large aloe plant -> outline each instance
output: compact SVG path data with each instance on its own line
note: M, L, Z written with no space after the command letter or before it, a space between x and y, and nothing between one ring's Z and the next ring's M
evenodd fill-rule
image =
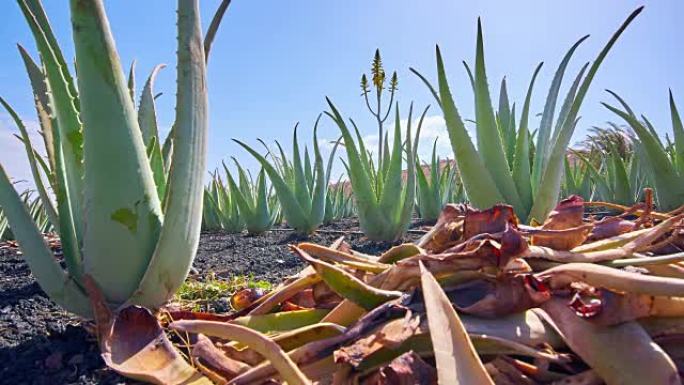
M171 297L187 275L199 241L203 195L202 178L206 155L207 105L205 50L202 39L198 0L178 0L178 57L176 119L173 130L173 152L168 174L163 184L157 177L158 157L147 155L160 145L154 142L152 128L153 112L136 113L129 88L123 73L102 0L71 0L71 18L78 76L73 79L39 0L17 0L35 39L42 61L42 70L36 65L29 70L43 132L49 134L48 151L56 200L54 211L66 262L66 272L55 260L17 192L0 165L0 203L33 273L44 291L56 302L68 310L86 317L93 315L85 288L88 282L96 284L111 308L129 304L158 307ZM221 18L210 25L213 36ZM141 103L145 103L148 94L144 91Z
M530 145L530 133L528 120L533 86L541 65L534 71L523 107L517 134L507 114L502 114L506 109L499 108L498 120L491 102L485 66L483 37L481 25L478 21L477 45L474 73L468 68L475 97L477 147L472 142L457 108L447 81L444 63L438 46L436 52L437 59L438 89L434 88L424 76L413 70L426 84L442 109L461 177L468 197L473 204L479 207L486 207L499 202L506 202L514 206L516 213L526 221L543 218L553 207L559 195L566 151L578 119L579 110L591 83L601 64L618 38L635 17L642 11L641 7L631 14L611 38L584 75L588 64L582 67L568 91L567 95L556 117L557 103L561 84L568 64L575 50L588 36L583 37L572 46L561 62L553 78L546 100L533 151Z

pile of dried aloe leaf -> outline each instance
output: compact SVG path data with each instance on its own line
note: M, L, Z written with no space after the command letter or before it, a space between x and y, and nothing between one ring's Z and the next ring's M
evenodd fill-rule
M684 227L682 210L664 214L643 203L625 210L624 214L597 219L585 214L586 203L576 196L563 200L540 226L521 226L510 206L498 205L486 210L476 210L464 205L447 205L435 226L416 244L401 244L376 257L356 252L341 239L328 247L303 242L291 249L310 265L272 291L260 296L254 289L240 292L233 297L234 313L223 315L172 310L165 311L164 324L186 342L184 369L199 383L243 384L484 384L680 384L684 361ZM109 334L112 353L107 363L130 376L131 352L141 351L117 344L116 332ZM143 317L141 309L129 308L128 318ZM165 366L180 364L178 352L173 359L166 357ZM159 332L156 345L169 345L163 333Z

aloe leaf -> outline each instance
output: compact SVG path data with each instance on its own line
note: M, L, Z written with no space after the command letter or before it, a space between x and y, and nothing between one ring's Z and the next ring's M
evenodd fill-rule
M478 149L484 165L491 175L500 193L508 203L518 210L522 207L521 201L515 186L506 157L505 150L498 130L489 92L486 73L481 22L478 20L476 59L475 72L475 102Z
M532 205L533 200L532 191L530 165L529 130L528 126L530 105L534 84L538 74L542 67L543 63L540 63L536 68L531 79L526 96L520 120L514 158L512 175L523 205L524 211L528 212Z
M398 200L398 193L402 188L402 174L403 158L401 130L399 107L397 102L395 109L395 118L393 143L390 157L386 158L384 163L389 168L380 176L384 181L382 195L380 196L379 205L381 211L388 214L397 212L401 207ZM415 168L415 165L407 164L407 168ZM412 119L409 116L409 121Z
M684 126L682 125L682 121L673 97L671 89L669 93L669 98L672 124L673 128L675 149L676 155L676 165L680 174L680 176L684 176Z
M625 163L614 144L610 143L610 148L611 148L609 156L614 171L615 179L614 189L615 193L613 200L618 203L630 205L634 203L635 198L631 193L630 182Z
M313 223L322 223L323 221L326 209L325 205L328 191L329 178L332 160L333 158L339 142L334 145L332 152L326 168L325 169L318 142L317 130L319 121L322 115L320 113L314 126L313 144L314 152L314 172L315 180L312 191L310 217Z
M154 99L154 93L153 89L155 80L160 70L165 68L166 64L160 64L154 67L145 84L141 95L138 110L138 121L145 146L149 146L153 138L158 138L158 133L156 111Z
M403 199L399 216L395 223L395 239L400 238L406 231L410 225L411 217L415 207L416 177L416 163L415 159L416 153L412 144L412 138L411 125L413 104L411 104L409 113L407 130L406 132L407 174L406 185L402 191ZM427 113L429 106L425 108L419 120L415 140L416 144L419 140L419 136L425 116Z
M427 79L426 77L419 72L413 68L411 67L408 69L417 76L424 84L428 89L434 98L441 110L441 107L442 109L440 97L438 93L433 86Z
M567 93L560 110L557 119L555 129L554 128L552 139L550 143L555 143L558 139L558 137L562 131L562 126L566 119L574 101L579 87L584 76L584 74L591 63L587 61L581 68L567 92Z
M38 168L36 157L28 132L24 124L15 111L1 96L0 98L0 102L13 119L20 132L27 156L35 185L50 221L59 229L59 218L46 189L40 172Z
M209 55L211 47L215 38L217 32L225 14L232 0L222 0L217 9L211 21L206 33L203 44L204 51L205 57L205 63L208 63Z
M17 0L25 15L29 12L35 21L35 25L41 30L47 44L52 51L53 55L65 81L69 92L74 98L74 104L77 110L79 109L79 101L77 97L77 92L75 84L69 71L68 66L54 34L52 30L48 19L40 0ZM39 48L44 55L43 48ZM46 61L45 57L41 58Z
M129 70L128 75L127 85L132 103L135 105L135 101L136 83L135 76L136 60L134 59L131 63Z
M153 308L162 304L172 296L187 276L199 243L203 198L203 173L196 171L205 169L206 159L206 141L208 129L206 71L201 35L201 25L198 0L178 0L178 62L176 116L174 127L174 146L171 171L168 180L164 222L152 258L132 301L138 304Z
M12 231L19 243L26 261L39 284L49 297L61 306L70 311L88 318L92 314L88 298L72 278L64 272L48 247L21 199L10 182L4 169L0 164L0 205L3 213L12 227Z
M465 385L470 384L494 384L484 367L462 323L448 298L435 278L420 261L421 282L432 343L437 367L439 384Z
M54 171L56 168L55 154L54 131L56 124L56 119L50 116L50 111L48 94L45 74L21 45L17 45L19 51L25 66L32 88L34 97L34 101L41 128L41 133L44 140L46 152L50 166L50 170ZM51 181L52 186L56 191L54 177L55 176L50 173L46 173Z
M231 321L232 323L247 327L260 332L269 334L277 332L288 331L302 327L316 324L320 322L328 312L328 310L322 309L304 309L306 310L284 311L274 313L254 315L250 315L239 317Z
M436 47L439 92L442 108L454 153L466 192L474 205L481 208L488 207L503 201L502 197L492 177L474 146L455 105L449 88L439 47Z
M295 247L293 248L300 257L311 265L322 279L331 289L344 298L349 300L367 310L371 310L383 303L401 296L401 292L383 290L370 286L343 269L326 262L313 258L301 249Z
M601 64L617 40L627 27L644 8L640 7L629 15L625 21L613 35L594 61L582 83L564 121L563 125L549 154L549 160L544 166L543 174L539 184L539 189L536 193L532 209L528 218L528 222L533 219L545 218L547 213L552 209L560 190L560 183L562 175L563 159L566 153L567 146L573 134L580 107Z
M83 161L83 135L78 111L79 99L60 50L39 0L18 0L20 7L30 27L43 61L49 90L49 104L56 119L58 129L61 152L60 156L64 165L64 171L62 175L65 182L62 191L64 198L70 203L63 209L70 209L78 245L82 244L83 225L82 216L83 182L84 178Z
M84 270L93 277L111 303L123 303L132 295L146 270L158 237L161 220L161 208L133 105L129 95L102 2L82 3L73 0L71 4L77 65L79 69L78 83L81 99L81 117L87 130L84 136L84 161L88 166L84 177L85 218L89 230L84 234L83 247L84 254L98 257L84 259ZM111 167L111 159L120 159L115 168Z
M309 185L301 158L297 136L297 131L298 123L293 130L293 164L294 178L292 187L296 198L299 205L306 215L311 212L311 197L309 189Z
M586 35L577 41L568 51L561 61L555 73L547 96L537 137L537 142L535 148L535 154L533 162L532 185L535 186L539 184L547 157L547 148L551 134L551 128L561 84L568 64L578 46L590 36Z

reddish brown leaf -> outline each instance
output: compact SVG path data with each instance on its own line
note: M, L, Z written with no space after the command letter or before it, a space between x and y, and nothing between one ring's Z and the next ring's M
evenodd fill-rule
M584 243L592 229L592 224L583 224L584 203L583 199L578 196L574 195L561 201L549 215L541 227L540 231L533 233L532 244L540 246L544 246L559 250L569 250Z
M428 233L423 236L418 243L418 246L432 253L438 253L443 251L452 246L461 240L463 227L463 222L465 214L468 209L464 204L447 204L443 209L436 223Z
M464 230L463 238L467 240L474 236L481 234L493 234L503 232L510 225L517 226L518 220L514 213L512 206L503 204L497 204L491 208L484 210L478 210L470 208L465 215Z

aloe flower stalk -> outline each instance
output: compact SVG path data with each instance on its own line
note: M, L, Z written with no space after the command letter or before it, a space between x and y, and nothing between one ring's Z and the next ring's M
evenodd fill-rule
M326 165L323 161L318 142L317 130L321 116L319 115L314 125L313 140L314 157L313 166L306 150L303 158L301 154L297 135L297 125L293 133L293 147L292 162L288 161L281 146L277 143L280 153L279 158L271 153L272 162L249 146L239 140L233 139L246 150L260 163L270 180L278 198L285 221L300 234L309 234L316 230L323 222L325 215L326 198L333 159L339 142L334 145Z
M143 91L140 110L136 111L131 95L135 81L128 82L124 76L102 0L71 0L70 4L78 78L72 77L39 0L17 0L32 31L43 63L44 72L25 58L31 79L43 130L49 122L51 141L47 141L49 161L55 169L44 168L55 192L57 223L67 269L63 270L46 245L21 198L12 186L4 169L0 165L0 203L32 271L44 291L57 303L71 312L90 318L92 311L84 286L85 276L93 280L112 309L131 304L154 308L161 305L171 297L187 275L199 241L203 198L202 173L206 156L207 109L206 69L198 0L178 0L178 60L176 118L173 131L173 152L168 174L159 179L160 166L159 143L154 120L152 85L157 69L153 73ZM49 93L38 87L41 77L48 87Z
M593 79L606 56L619 37L643 8L639 8L633 12L614 34L591 65L586 64L578 73L557 113L559 90L568 64L576 49L588 36L583 37L573 45L562 60L553 78L546 100L534 147L530 146L531 138L528 122L532 89L541 65L536 68L529 86L518 127L514 146L511 120L507 102L500 104L498 118L491 103L485 66L484 49L481 25L478 21L477 45L474 72L467 67L475 97L477 147L471 140L454 100L448 83L443 59L438 46L436 50L438 81L438 88L433 87L425 77L413 69L410 69L421 78L436 99L443 112L462 181L470 202L479 207L488 207L501 201L511 204L519 217L528 222L544 218L553 207L559 195L566 151L578 120L579 110ZM501 98L504 102L508 94L502 86Z

